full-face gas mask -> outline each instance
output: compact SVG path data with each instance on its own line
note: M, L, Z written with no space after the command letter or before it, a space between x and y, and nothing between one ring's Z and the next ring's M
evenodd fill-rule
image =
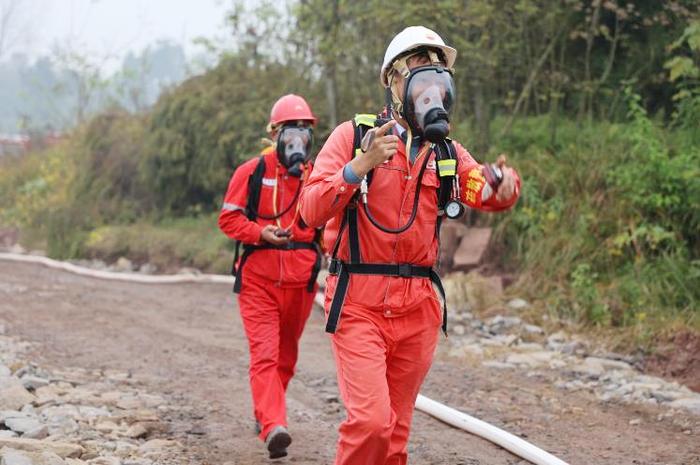
M433 143L438 143L444 140L449 132L449 114L455 100L455 88L452 76L452 70L443 66L443 62L435 50L418 50L399 58L392 64L392 68L405 78L402 100L392 89L392 99L396 110L406 120L413 135L421 136ZM407 63L411 57L424 52L429 58L431 64L410 69Z
M313 132L310 127L294 126L289 125L281 127L277 140L277 155L280 163L286 167L290 175L297 177L301 177L303 165L310 160L313 141Z
M444 140L449 133L449 113L453 105L455 92L451 72L441 66L426 66L413 69L406 82L403 103L403 114L413 133L423 137L433 143L438 143Z

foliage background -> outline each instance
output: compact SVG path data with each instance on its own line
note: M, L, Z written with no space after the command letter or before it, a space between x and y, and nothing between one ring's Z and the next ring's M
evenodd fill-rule
M45 247L50 255L63 258L93 256L112 258L125 254L138 261L153 261L166 269L177 261L225 273L232 244L216 231L215 216L230 175L239 163L257 154L270 106L282 93L304 94L321 119L318 131L321 141L335 125L358 112L378 112L383 99L377 72L388 40L405 26L420 23L432 27L459 50L456 72L458 95L452 134L483 161L505 151L524 177L523 197L512 213L479 220L494 223L501 248L500 266L519 275L515 290L535 302L540 313L603 328L626 328L636 341L649 341L653 335L682 326L700 329L700 167L700 8L696 1L588 0L437 0L410 4L340 0L292 0L285 2L235 2L229 14L231 42L203 44L222 56L217 67L165 93L151 109L133 112L116 106L72 130L71 137L59 146L17 160L0 160L0 224L20 226L25 244Z

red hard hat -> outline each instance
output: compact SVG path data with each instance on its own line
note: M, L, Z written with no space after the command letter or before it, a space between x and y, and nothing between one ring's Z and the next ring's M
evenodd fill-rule
M303 97L293 94L289 94L282 97L273 105L270 116L269 126L276 126L283 122L303 120L309 121L315 126L317 119L312 112L310 107Z

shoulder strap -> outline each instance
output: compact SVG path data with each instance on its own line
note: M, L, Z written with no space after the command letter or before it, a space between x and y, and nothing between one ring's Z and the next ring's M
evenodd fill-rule
M252 221L256 219L256 212L258 211L262 181L266 169L266 165L264 156L260 156L258 159L258 163L255 169L248 179L248 189L246 214L248 219Z
M457 168L457 163L456 150L453 143L450 139L446 139L444 143L441 143L436 146L436 162L439 179L438 200L438 210L443 210L448 201L451 199L453 191L455 187Z

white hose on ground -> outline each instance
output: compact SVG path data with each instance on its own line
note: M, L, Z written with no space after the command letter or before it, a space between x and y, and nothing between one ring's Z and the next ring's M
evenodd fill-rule
M416 409L424 412L450 425L485 439L504 448L514 454L527 460L535 465L568 465L567 463L526 441L497 427L419 394L415 404Z
M463 430L492 442L536 465L568 465L567 463L520 438L485 422L419 394L415 404L416 408L450 425ZM233 276L208 274L150 275L95 270L41 256L6 253L0 253L0 260L38 264L55 269L59 269L76 274L94 278L147 284L196 283L221 283L232 284L234 280ZM315 303L323 308L324 302L323 293L318 293L315 298Z
M233 284L234 280L233 276L210 274L189 274L167 275L148 275L133 273L112 272L108 271L95 270L75 265L71 263L58 261L45 257L33 255L27 255L7 253L0 253L0 260L39 264L51 268L64 270L76 274L100 279L142 283L147 284L185 283L190 282L199 283L203 282L218 283L228 283Z

